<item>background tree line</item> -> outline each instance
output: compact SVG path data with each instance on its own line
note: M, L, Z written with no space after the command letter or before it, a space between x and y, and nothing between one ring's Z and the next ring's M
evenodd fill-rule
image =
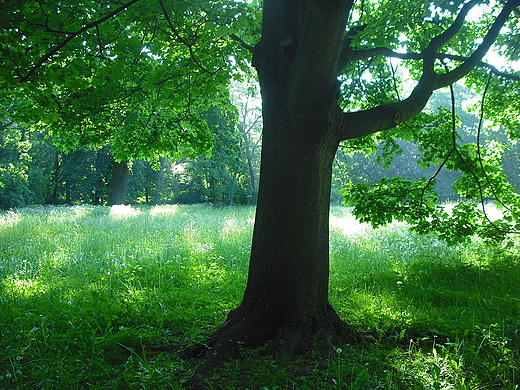
M209 203L217 205L242 205L255 204L260 160L261 128L261 117L254 87L236 86L234 102L235 111L225 111L214 106L202 114L212 134L213 149L210 155L194 158L173 159L164 155L151 159L136 159L130 162L117 162L111 153L109 145L98 147L81 146L70 152L65 151L55 145L51 136L45 131L31 131L17 124L5 116L1 116L0 155L0 207L6 209L35 204L104 204L117 203L110 200L111 185L115 167L124 164L128 169L123 184L124 202L132 204L191 203ZM333 203L340 204L343 200L341 190L347 182L358 183L374 183L383 178L401 177L414 180L436 176L436 186L441 201L460 199L451 187L461 173L443 170L436 175L436 167L424 168L417 164L420 154L413 142L399 141L393 145L382 139L375 149L368 152L351 151L347 145L337 152L334 169L334 181L331 198ZM520 176L518 168L520 149L518 144L503 139L503 167L511 182L516 188L520 188ZM479 118L463 110L459 115L464 142L471 142L471 136ZM441 107L449 106L449 95L438 93L428 107L432 112ZM458 85L457 99L467 99L468 90ZM399 149L391 164L385 151ZM487 129L487 138L496 140L500 133Z
M194 158L173 159L166 156L128 161L117 161L111 153L109 145L98 147L79 146L75 150L68 152L57 147L47 132L30 131L5 117L1 117L0 152L0 207L5 209L33 204L102 204L119 203L110 201L110 193L113 186L123 187L114 190L125 192L124 199L126 203L182 203L245 204L252 203L255 191L253 187L259 180L249 175L258 175L259 145L254 138L259 136L258 125L248 129L252 125L239 122L238 111L225 112L213 106L203 114L211 132L213 144L211 155ZM118 167L124 176L121 183L113 184ZM246 134L245 129L254 134Z

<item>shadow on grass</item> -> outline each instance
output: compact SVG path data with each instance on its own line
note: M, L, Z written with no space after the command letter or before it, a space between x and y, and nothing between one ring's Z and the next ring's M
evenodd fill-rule
M344 239L343 248L333 254L332 265L331 300L344 319L373 334L375 338L372 350L384 349L389 352L386 360L389 365L416 378L424 377L424 372L415 372L419 366L431 377L437 376L435 383L441 383L438 369L465 380L466 386L461 381L455 388L473 388L467 383L491 385L512 390L518 384L520 351L520 262L515 255L490 251L481 246L477 252L466 252L454 250L439 242L433 243L431 238L415 236L404 231L397 238L381 231L372 237Z

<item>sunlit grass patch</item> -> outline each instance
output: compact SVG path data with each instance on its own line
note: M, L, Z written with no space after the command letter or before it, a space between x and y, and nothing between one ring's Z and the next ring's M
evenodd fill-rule
M9 211L1 213L0 214L0 228L7 227L11 227L17 224L20 220L20 214L15 212L11 210L9 210Z
M178 205L154 205L150 211L150 214L153 218L153 216L162 215L172 216L176 214L179 210L180 206Z
M110 214L109 212L110 217L115 219L119 219L138 216L141 212L140 210L129 205L115 205L110 207Z
M21 279L16 276L4 279L0 282L3 284L2 292L14 300L26 298L45 293L46 287L41 284L39 280L35 278L31 279Z

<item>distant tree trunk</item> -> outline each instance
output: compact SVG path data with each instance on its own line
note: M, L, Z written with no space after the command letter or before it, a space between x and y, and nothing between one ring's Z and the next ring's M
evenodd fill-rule
M94 205L99 205L103 204L107 194L106 182L107 180L106 173L107 167L110 167L112 163L112 159L109 154L107 147L105 147L96 151L96 162L95 169L97 174L97 178L93 185L93 192L92 201Z
M51 190L47 199L45 203L51 204L55 204L59 203L59 178L62 160L61 156L61 152L57 151L55 154L54 165L50 175L52 179L51 180Z
M126 196L127 190L129 171L128 166L126 161L119 162L114 162L113 169L113 173L109 185L108 205L124 204Z
M95 205L100 205L101 203L101 196L99 191L96 187L96 189L94 189L92 196L92 204Z
M251 204L256 205L257 203L258 198L258 194L255 174L253 164L253 160L252 153L249 147L247 145L246 148L246 158L248 167L248 171L250 180L251 188Z
M69 205L73 204L72 203L71 190L71 186L70 181L66 181L65 186L65 203Z
M163 195L165 188L165 184L166 180L165 176L165 172L168 166L169 166L169 162L167 158L161 156L160 161L160 166L159 170L155 176L156 180L155 190L152 197L152 204L158 204L163 203ZM149 201L147 193L147 197L146 201Z
M253 162L254 158L254 152L257 146L252 139L251 134L253 130L253 127L259 119L258 117L253 124L249 126L247 124L247 116L249 112L248 108L246 103L244 109L243 117L239 127L242 135L241 140L241 147L244 153L244 156L246 161L248 174L251 187L251 204L256 205L258 197L257 182L256 175Z

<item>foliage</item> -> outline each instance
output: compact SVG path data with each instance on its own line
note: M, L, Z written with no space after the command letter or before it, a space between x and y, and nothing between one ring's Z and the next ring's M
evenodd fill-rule
M0 199L0 208L7 209L34 204L42 204L46 203L55 204L99 203L106 199L106 184L109 180L110 168L112 159L107 152L107 148L95 150L79 147L76 151L66 154L55 147L45 133L32 132L22 127L13 125L2 130L1 136L3 140L0 150Z
M108 146L100 148L78 146L74 151L66 152L58 149L47 134L33 131L12 124L3 129L4 142L1 149L2 164L6 168L1 171L4 185L1 191L2 200L0 207L6 209L34 204L106 204L108 196L108 185L112 176L114 159ZM130 188L127 198L128 203L192 203L201 202L246 204L251 197L251 190L247 182L242 155L235 111L224 112L214 106L205 114L204 119L209 125L214 145L212 156L205 158L183 159L177 162L167 157L145 160L136 160L129 164L131 169ZM206 181L214 184L210 190L200 183Z
M244 184L245 180L244 165L240 148L240 135L237 127L238 113L237 109L230 111L223 111L213 106L205 114L206 120L212 132L214 145L211 158L200 158L188 161L182 164L182 170L180 174L179 192L175 199L178 203L202 203L225 204L230 205L234 203L241 204L247 204L247 191Z
M0 132L0 208L5 208L21 206L25 204L30 195L27 176L28 153L29 146L19 128L15 126L4 118L0 117Z
M100 147L110 143L112 153L117 160L152 157L157 155L192 156L207 153L211 145L211 136L200 114L211 105L229 107L226 87L235 71L229 66L231 61L240 66L241 46L227 36L250 22L252 17L245 12L247 3L228 1L217 7L210 1L164 3L146 0L132 0L127 3L90 1L86 3L56 1L44 3L29 0L21 5L14 1L7 2L2 9L0 88L9 101L17 102L7 113L18 122L50 130L56 142L67 151L79 145Z
M346 197L346 204L349 205L349 200L353 199L352 203L355 205L353 213L361 216L360 222L371 222L373 227L383 226L391 222L395 219L399 221L413 221L424 218L430 214L430 208L436 207L438 200L436 193L432 191L430 187L426 185L425 179L414 182L397 177L389 179L384 178L376 185L365 183L357 183L344 189L343 193ZM363 217L363 214L367 214L371 217Z
M239 121L238 128L240 132L240 145L244 171L247 171L248 180L251 191L251 203L256 204L257 200L259 171L260 169L260 157L262 125L261 102L259 98L259 88L256 82L250 80L249 83L236 83L232 84L232 101L239 111Z
M34 207L0 214L0 373L0 387L7 389L54 388L65 389L82 387L168 389L183 388L200 363L196 360L183 361L178 354L184 347L202 340L240 300L247 276L247 263L254 213L251 207L222 208L176 205L147 207L114 206ZM334 207L331 216L331 302L341 315L371 336L372 343L338 346L338 356L327 359L313 353L287 364L251 351L215 370L207 385L207 389L267 389L284 388L315 389L472 389L487 386L514 390L519 374L519 272L517 251L509 249L490 249L477 239L463 247L449 246L430 235L416 235L400 222L376 230L356 221L346 208Z
M403 153L404 142L412 142L416 146L407 162L429 168L429 172L415 172L411 168L408 177L402 177L394 191L388 191L388 179L396 176L395 170L385 173L362 160L353 160L359 167L345 168L348 177L345 191L347 204L355 206L355 213L363 220L373 220L374 227L390 221L393 210L398 221L403 219L402 210L395 208L396 200L392 197L399 196L408 187L417 189L416 194L430 192L434 184L446 170L463 172L454 185L455 196L467 200L469 204L493 199L506 212L500 221L489 221L485 212L467 208L453 219L429 205L429 198L420 196L416 202L419 209L414 224L423 226L418 231L436 232L453 242L467 240L467 234L481 233L486 237L500 241L517 232L518 208L515 172L508 169L509 178L502 170L503 160L504 150L514 145L518 123L518 62L518 50L509 38L518 36L518 8L516 8L494 45L490 45L489 54L463 81L468 89L450 82L449 93L434 93L429 107L421 113L392 129L359 138L350 139L342 146L349 155L358 150L368 155L377 151L377 160L386 168L390 168ZM431 46L432 39L447 31L461 10L464 2L425 2L412 0L398 3L374 1L356 3L348 24L353 61L349 62L340 77L342 83L340 104L345 111L366 109L405 100L416 82L416 87L428 79L424 57ZM457 68L477 49L503 2L472 2L473 8L453 40L445 41L433 64L433 69L440 78ZM469 227L451 232L447 232L449 224ZM426 176L422 188L416 188L421 176ZM433 219L444 221L436 225L428 223ZM361 177L368 185L356 183ZM355 194L347 194L351 188L355 189ZM401 179L411 180L409 184L403 183ZM415 217L408 213L410 222Z
M507 240L515 233L518 222L519 193L515 187L518 183L513 169L509 168L507 174L503 168L517 163L509 160L514 155L510 153L505 159L505 150L514 147L516 141L506 137L497 129L483 127L482 121L465 111L460 112L465 121L460 120L456 112L455 101L464 99L464 90L459 87L455 94L455 88L451 88L452 110L440 106L437 113L422 113L403 125L401 130L384 134L391 138L378 141L374 136L369 142L383 144L382 151L378 157L387 169L396 165L395 158L403 152L401 140L412 141L418 146L413 158L418 165L429 169L428 179L414 177L421 176L419 172L406 177L407 183L395 176L395 169L380 180L358 183L352 182L341 191L345 196L345 204L354 206L354 213L364 221L370 221L373 226L381 226L394 220L406 221L413 225L418 232L434 233L452 243L467 241L474 233L496 242ZM434 205L439 188L446 188L446 181L442 187L434 186L438 178L444 179L441 173L445 170L462 173L451 179L452 197L467 201L454 208L451 215L440 208ZM484 203L492 199L503 212L499 220L491 220L487 214ZM413 201L407 198L409 193L416 194ZM365 147L366 153L371 153L376 149ZM405 193L405 205L400 201ZM484 102L483 96L480 101L482 106Z

